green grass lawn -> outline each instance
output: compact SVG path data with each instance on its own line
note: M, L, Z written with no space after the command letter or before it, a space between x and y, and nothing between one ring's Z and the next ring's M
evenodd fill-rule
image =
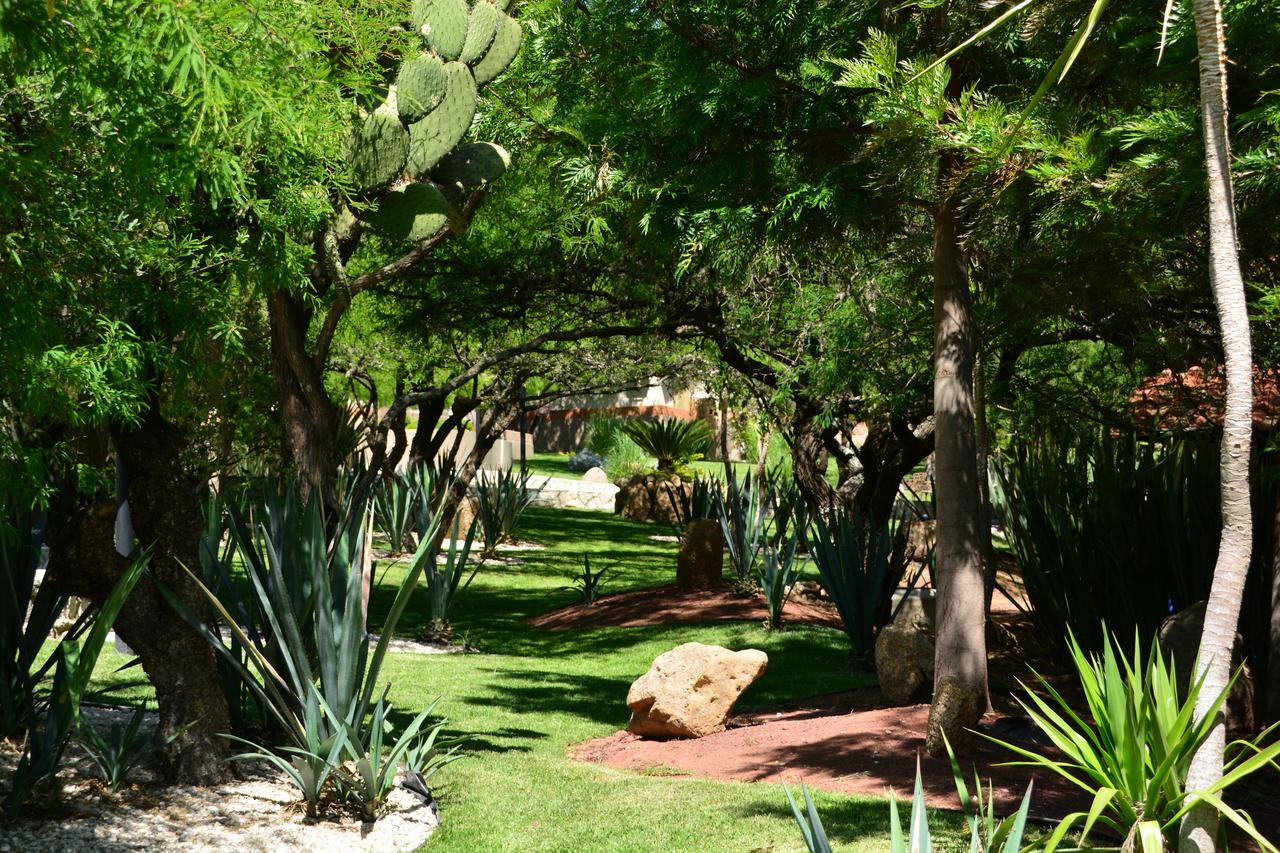
M573 479L581 479L583 472L571 471L568 466L569 454L549 453L535 453L526 458L527 469L535 478L550 477ZM719 461L701 460L691 464L698 475L724 481L725 477L724 463ZM755 471L756 465L746 462L733 462L733 467L738 477L742 478ZM828 467L828 479L833 485L838 483L838 470L833 460ZM656 460L649 459L650 466L656 465Z
M767 673L742 697L742 708L874 683L872 676L848 672L844 635L832 629L798 626L772 634L753 622L546 633L523 624L523 618L575 601L567 576L590 553L593 567L610 565L605 592L652 586L674 579L674 545L648 538L665 530L590 511L531 509L525 517L519 536L546 544L545 550L520 552L521 564L485 566L456 604L452 617L457 636L481 650L474 654L432 655L391 654L383 671L401 720L439 696L451 732L466 736L465 758L442 771L433 784L441 805L443 826L426 847L427 851L557 850L562 851L796 851L804 849L780 785L727 783L672 777L661 772L633 773L570 761L566 751L575 744L626 726L626 690L658 654L686 641L765 649L771 659ZM837 850L882 852L887 848L888 805L884 799L816 795ZM371 602L372 624L379 624L405 568L390 565ZM401 634L414 635L425 620L424 592L419 590L401 625ZM98 667L103 682L133 678L137 670L111 674L125 659L109 647ZM960 837L943 837L942 850ZM958 816L947 822L958 829Z

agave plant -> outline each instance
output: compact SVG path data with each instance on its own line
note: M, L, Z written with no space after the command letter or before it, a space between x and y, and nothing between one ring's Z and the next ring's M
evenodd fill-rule
M772 631L781 629L783 621L783 612L792 590L803 569L803 561L796 560L796 555L799 537L793 534L787 542L778 545L770 544L765 546L759 568L758 579L766 600L768 613L768 626Z
M605 566L594 572L591 567L589 555L584 555L584 568L580 573L573 575L574 585L564 589L578 592L584 605L589 607L594 605L598 599L600 586L604 575L612 566Z
M627 420L622 426L622 431L644 451L657 459L657 471L664 473L674 473L679 466L704 456L711 439L711 432L706 422L697 419L689 420L671 418L654 420Z
M1101 656L1084 652L1072 634L1067 639L1089 714L1079 716L1046 679L1036 676L1048 699L1028 690L1019 701L1035 724L1060 751L1062 758L1043 756L1024 747L988 737L1024 759L1013 763L1040 767L1064 778L1093 796L1090 810L1067 815L1049 838L1044 849L1050 853L1078 826L1082 843L1097 824L1127 839L1129 847L1147 853L1161 853L1166 842L1176 847L1180 819L1196 804L1206 804L1269 852L1277 849L1257 831L1248 815L1223 803L1221 792L1280 757L1280 743L1261 745L1269 733L1265 732L1253 743L1237 743L1221 779L1204 790L1187 790L1186 777L1192 755L1212 729L1227 692L1216 697L1199 722L1194 711L1201 687L1197 681L1180 699L1175 672L1153 643L1144 665L1141 646L1136 637L1132 657L1126 657L1116 641L1107 637Z
M770 501L767 487L763 493L753 486L751 474L747 474L740 482L732 471L724 489L715 493L715 506L731 562L737 577L737 585L741 588L749 587L755 577L755 566L761 549L766 538L767 520L766 506Z
M476 530L476 523L473 518L462 544L459 548L460 519L455 515L444 564L430 563L425 567L424 574L428 602L429 616L426 637L431 640L445 642L451 638L452 632L447 619L448 609L458 593L466 588L479 570L480 564L476 564L463 583L461 579L466 569Z
M131 770L139 764L150 750L150 744L139 739L139 729L147 711L143 705L134 710L127 723L113 722L105 737L91 725L81 724L79 734L79 741L82 747L102 772L109 789L115 791Z
M946 747L951 760L954 782L970 834L969 853L1018 853L1022 850L1033 787L1029 784L1017 813L1001 819L995 815L993 800L989 791L984 803L982 786L975 776L976 802L971 800L951 746L947 742ZM910 816L905 834L900 820L896 797L890 796L890 853L931 853L932 839L918 758ZM832 849L821 821L820 815L806 787L801 785L806 809L801 810L789 790L784 789L809 853L831 853Z
M509 538L514 531L523 512L531 505L537 492L529 489L529 473L521 474L512 467L499 472L483 472L477 477L475 488L477 503L476 517L479 524L483 546L482 557L490 557L495 554L498 546Z
M889 619L891 597L906 572L907 517L879 527L871 524L855 510L833 506L825 513L817 513L810 526L807 538L810 554L817 565L822 585L838 610L854 656L866 655L873 650L875 631Z
M408 477L393 476L383 478L374 492L374 523L387 537L392 556L400 556L407 549L417 512L417 504L423 498Z
M68 743L80 726L80 706L109 631L133 588L150 562L151 551L143 550L118 580L102 605L92 617L82 645L75 638L64 638L51 657L55 660L55 672L49 698L37 708L19 759L2 802L5 820L14 820L20 813L23 805L44 785L55 776Z

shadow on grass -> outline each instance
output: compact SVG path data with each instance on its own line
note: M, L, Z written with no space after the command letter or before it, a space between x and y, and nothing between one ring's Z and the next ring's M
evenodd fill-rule
M470 696L462 700L465 704L478 705L500 704L533 714L567 714L599 723L621 726L630 718L624 701L631 681L627 678L545 672L526 672L518 673L497 669L485 669L480 671L498 675L500 679L489 682L484 696Z

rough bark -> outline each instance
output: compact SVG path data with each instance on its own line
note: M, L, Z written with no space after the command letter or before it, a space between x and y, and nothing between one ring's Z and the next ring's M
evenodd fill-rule
M931 706L926 745L931 755L945 755L943 733L958 747L966 742L965 730L977 723L986 704L987 684L984 589L979 530L981 516L977 476L973 386L973 336L967 271L954 208L945 200L935 210L933 258L935 347L934 418L935 494L938 514L936 546L937 628L934 701ZM954 165L944 156L943 175Z
M905 418L895 417L887 421L874 423L869 428L867 438L857 455L862 464L863 481L854 495L854 502L863 515L877 526L885 524L890 520L902 481L922 461L934 451L934 434L931 422L913 428Z
M1226 392L1220 472L1223 529L1197 660L1197 676L1205 681L1196 705L1196 719L1203 720L1216 696L1225 690L1230 678L1231 655L1251 556L1252 526L1249 482L1253 403L1251 346L1247 302L1238 257L1228 135L1225 34L1220 0L1193 0L1199 67L1199 84L1209 203L1209 271L1225 354ZM1204 789L1222 776L1226 738L1225 722L1220 712L1210 735L1193 754L1187 777L1187 790ZM1181 823L1179 851L1213 852L1218 825L1217 812L1203 804L1191 810Z
M1272 578L1270 624L1270 641L1266 672L1267 677L1266 712L1265 716L1268 723L1280 722L1280 484L1277 484L1272 545Z
M190 784L213 784L226 779L226 741L220 735L231 730L226 702L217 679L215 652L168 603L152 580L144 578L134 589L114 625L115 632L139 657L144 670L155 689L159 712L156 746L161 752L166 774L172 781ZM187 443L185 432L165 420L153 406L138 429L116 432L114 440L128 476L127 496L138 542L155 548L150 565L151 578L166 585L193 613L204 613L204 598L181 565L198 566L197 548L203 525L197 483L185 474L180 456ZM130 561L117 555L114 542L114 504L104 504L81 517L52 556L51 565L59 588L101 604Z
M313 313L302 300L285 291L276 290L267 297L271 336L271 364L276 386L285 441L289 456L305 487L318 490L328 505L337 506L335 479L338 462L336 450L339 412L326 391L323 380L324 363L317 364L308 352L307 337Z

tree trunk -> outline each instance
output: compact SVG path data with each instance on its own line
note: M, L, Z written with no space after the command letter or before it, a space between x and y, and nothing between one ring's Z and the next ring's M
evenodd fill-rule
M174 781L191 784L213 784L226 779L226 740L220 736L231 729L226 702L218 682L215 651L169 604L152 580L145 578L136 585L114 625L115 632L139 656L143 668L155 689L159 712L157 744L163 755L166 775ZM127 495L136 536L143 547L155 546L150 566L151 578L166 585L194 614L205 612L205 599L181 565L198 566L197 548L203 525L197 484L184 471L180 457L188 442L184 431L164 420L153 405L137 429L117 432L114 440L128 478ZM101 604L130 561L116 554L114 539L114 506L101 506L82 519L52 561L59 588Z
M1280 483L1277 483L1273 524L1274 528L1272 540L1272 580L1270 622L1270 641L1266 672L1268 681L1265 718L1269 724L1280 722Z
M979 353L975 358L974 384L977 481L979 493L981 520L979 533L984 574L984 610L989 616L997 578L998 567L991 532L993 513L990 500L989 479L989 438L986 411L986 382L982 372L982 360Z
M979 531L981 517L977 473L973 388L973 339L966 262L960 241L954 207L944 198L935 213L934 253L933 264L935 343L934 419L937 521L936 556L938 597L934 694L929 717L926 747L932 756L945 755L943 734L960 750L968 739L966 729L976 724L987 706L987 659L985 641L984 582ZM955 166L949 156L943 156L943 182Z
M1222 335L1226 369L1226 392L1220 474L1223 528L1197 660L1197 677L1204 680L1196 705L1196 721L1203 720L1211 703L1226 688L1230 678L1231 656L1251 556L1252 526L1249 483L1253 401L1251 345L1246 296L1238 260L1227 119L1227 93L1225 37L1220 0L1193 0L1200 75L1200 95L1209 197L1209 271ZM1188 772L1187 790L1203 789L1222 777L1226 737L1225 722L1220 713L1210 735L1194 753ZM1213 852L1218 825L1217 813L1209 806L1198 806L1186 815L1181 826L1179 851Z
M338 416L339 411L330 398L323 382L324 365L316 365L308 354L307 339L312 312L301 300L284 291L275 290L268 297L271 338L272 371L275 379L286 448L305 489L318 489L328 507L337 505L336 489Z

